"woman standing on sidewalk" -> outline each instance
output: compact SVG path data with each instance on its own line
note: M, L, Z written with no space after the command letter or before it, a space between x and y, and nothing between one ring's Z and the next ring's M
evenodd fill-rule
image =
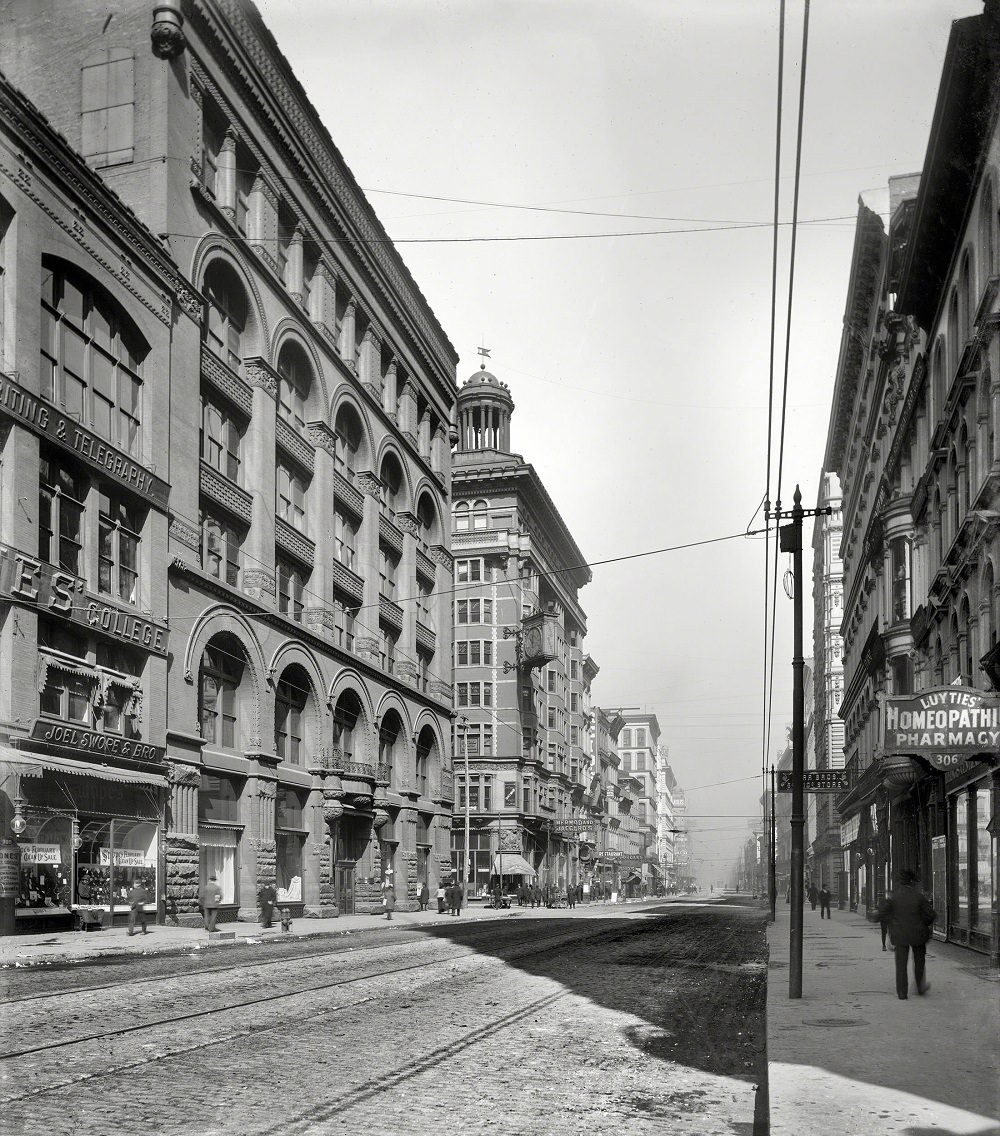
M889 934L894 947L897 995L901 999L908 998L908 956L912 947L914 961L914 976L918 994L923 995L930 989L925 977L926 946L936 914L929 900L920 890L916 873L909 869L902 869L899 874L899 883L891 898L886 901L885 911L889 927Z

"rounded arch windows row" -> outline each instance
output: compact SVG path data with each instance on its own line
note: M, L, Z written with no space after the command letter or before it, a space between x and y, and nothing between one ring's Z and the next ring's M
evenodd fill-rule
M262 657L254 644L248 645L235 629L217 630L202 644L197 662L198 719L201 736L208 747L236 753L268 748L273 733L274 752L290 767L305 768L316 752L332 743L343 763L384 767L386 784L396 783L408 762L415 762L416 789L427 792L431 755L443 753L438 733L428 720L419 715L415 730L397 697L387 694L382 705L372 709L363 686L340 674L329 690L322 690L320 677L311 661L299 661L290 650L273 671L273 702L262 695L265 685Z
M336 438L336 464L339 472L352 482L359 471L374 471L379 478L382 509L391 517L403 511L414 514L427 542L441 542L443 527L433 487L415 485L401 449L390 441L378 446L360 403L345 392L339 395L331 420ZM209 349L233 370L238 372L244 359L256 354L264 355L267 332L260 317L254 313L259 301L249 302L248 287L233 263L219 255L210 260L204 271L203 291L207 301L204 328L205 342ZM297 338L286 334L278 348L275 368L278 378L276 413L301 435L310 421L327 421L331 414L319 362ZM421 445L423 457L430 456Z

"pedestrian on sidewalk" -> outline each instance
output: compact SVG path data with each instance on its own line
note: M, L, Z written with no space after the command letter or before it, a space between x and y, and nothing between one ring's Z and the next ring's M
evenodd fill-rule
M274 908L277 901L277 893L273 883L267 882L262 884L258 892L258 898L261 915L261 926L265 929L270 929L273 925Z
M420 888L419 897L419 906L421 911L426 911L428 906L429 898L429 889L427 884L425 881Z
M128 892L127 899L130 906L128 920L128 936L134 935L136 920L140 922L142 934L147 934L145 905L149 900L145 887L137 881Z
M810 882L808 889L807 894L812 910L816 909L818 897L819 893L814 883Z
M831 918L830 904L831 900L831 893L827 886L823 884L818 893L820 908L821 920L825 916L827 919Z
M889 925L889 935L894 947L897 995L901 999L908 998L908 956L912 948L914 961L914 977L918 994L925 995L931 986L925 977L926 946L936 914L929 900L921 891L916 873L909 869L901 869L897 885L885 907Z
M222 900L222 889L218 882L216 874L212 872L207 883L202 886L199 893L200 904L205 921L206 930L211 934L215 931L219 906Z
M568 906L571 910L575 908L576 900L576 890L574 885L571 884L567 886L567 898Z
M438 907L438 913L444 913L446 905L446 901L449 898L448 893L449 890L442 884L437 888L436 896Z
M387 920L391 921L393 912L396 905L396 896L391 877L388 877L383 884L383 907L386 913Z
M892 898L892 892L888 890L878 906L878 915L880 927L882 951L885 952L887 949L886 942L889 925L888 909Z
M453 890L453 905L454 907L453 914L460 917L461 910L465 895L464 890L460 881L456 880Z

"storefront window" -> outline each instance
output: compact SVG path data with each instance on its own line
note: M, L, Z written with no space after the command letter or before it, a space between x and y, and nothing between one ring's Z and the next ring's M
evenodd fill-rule
M238 902L238 885L237 858L240 835L239 830L222 828L199 828L201 877L203 884L214 874L221 889L223 904L233 904Z
M987 934L991 933L993 895L994 884L991 867L991 838L987 828L990 818L990 792L987 782L982 782L978 789L976 797L975 830L977 873L977 896L976 911L973 929Z
M276 864L278 903L302 902L303 851L307 833L304 827L305 794L292 789L279 786L276 798Z
M79 821L80 846L76 860L76 903L85 906L109 906L113 899L115 906L127 906L128 892L137 884L145 888L149 897L148 907L155 907L157 893L157 828L155 822L80 816Z
M17 907L19 915L66 913L72 901L72 846L71 837L72 823L69 817L47 815L43 813L28 813L28 828L19 844L21 860L20 886Z
M236 779L222 774L203 772L201 776L201 783L199 795L199 819L211 822L240 822L239 807L240 786Z
M957 877L955 890L956 902L956 921L960 926L968 928L969 924L968 819L968 805L969 795L967 791L963 791L954 797L955 819L954 829L957 837L956 858L955 868Z

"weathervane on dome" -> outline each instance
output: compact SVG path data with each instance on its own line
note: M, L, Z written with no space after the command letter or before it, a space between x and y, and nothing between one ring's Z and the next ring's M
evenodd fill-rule
M477 353L482 357L481 366L481 370L485 370L486 365L485 360L489 358L492 350L484 347L486 346L482 346L477 349Z

